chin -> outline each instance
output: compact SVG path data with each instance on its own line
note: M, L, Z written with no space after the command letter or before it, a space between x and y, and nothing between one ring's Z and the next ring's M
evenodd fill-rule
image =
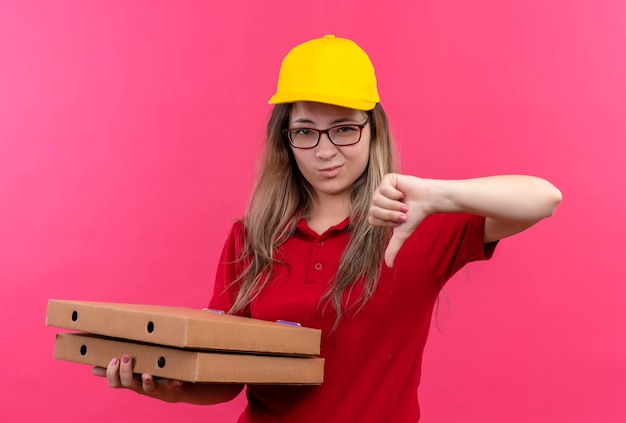
M345 195L349 192L349 188L341 187L333 188L329 187L325 187L323 188L316 188L316 191L320 194L322 194L328 196L340 196Z

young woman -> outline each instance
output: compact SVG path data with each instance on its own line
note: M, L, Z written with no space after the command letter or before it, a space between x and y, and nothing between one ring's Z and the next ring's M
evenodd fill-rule
M246 386L248 404L239 422L416 422L420 418L417 394L422 356L436 299L446 281L468 262L490 258L499 240L524 230L554 213L562 194L547 181L535 177L515 175L462 180L434 180L396 173L393 145L385 113L380 105L373 66L365 52L350 40L327 36L296 46L283 60L276 93L269 101L275 106L268 124L264 163L245 217L233 225L221 257L210 307L254 318L271 320L286 319L322 330L321 356L325 358L325 380L321 386ZM126 355L95 373L106 377L110 386L127 388L165 401L210 404L231 400L242 391L242 385L189 384L170 380L156 380L145 373L140 381L133 377L131 360Z

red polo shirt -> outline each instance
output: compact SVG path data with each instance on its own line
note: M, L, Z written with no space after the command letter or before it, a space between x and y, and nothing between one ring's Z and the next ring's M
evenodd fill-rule
M279 319L299 322L304 326L322 329L321 356L326 359L324 382L318 386L283 386L249 385L246 392L249 404L238 422L392 422L396 423L417 422L419 418L417 391L420 379L422 356L436 299L444 283L468 262L490 258L496 245L483 243L484 218L463 214L430 215L403 245L391 269L384 267L376 292L359 314L345 316L336 330L331 332L335 316L332 307L319 308L319 301L337 271L340 258L350 237L348 219L319 235L309 228L304 220L299 222L296 233L276 253L276 257L288 265L278 265L273 278L244 314L250 317L274 321ZM239 273L238 265L233 264L242 244L243 224L236 221L225 245L217 273L214 296L210 308L230 310L235 290L224 291L224 287Z

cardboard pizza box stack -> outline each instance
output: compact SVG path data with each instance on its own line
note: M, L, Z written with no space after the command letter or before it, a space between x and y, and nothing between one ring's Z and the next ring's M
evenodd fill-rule
M324 359L319 357L320 349L321 331L285 322L272 322L220 313L216 311L167 306L60 300L50 299L47 306L46 325L74 331L56 334L54 354L55 359L106 367L112 358L128 354L133 361L133 371L137 373L149 373L155 376L191 382L281 384L315 385L323 382Z

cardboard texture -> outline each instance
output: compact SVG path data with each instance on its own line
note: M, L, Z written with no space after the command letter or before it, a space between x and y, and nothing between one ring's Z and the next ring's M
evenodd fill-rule
M56 359L102 367L107 367L111 359L127 353L133 360L133 370L137 373L149 373L155 376L191 382L285 384L317 385L323 382L324 359L311 357L296 357L259 355L188 350L126 341L81 333L62 333L56 335L54 355Z
M320 352L321 330L308 328L194 309L179 307L61 300L49 299L45 323L50 326L118 338L180 348L207 350L231 351L302 356L317 356Z

